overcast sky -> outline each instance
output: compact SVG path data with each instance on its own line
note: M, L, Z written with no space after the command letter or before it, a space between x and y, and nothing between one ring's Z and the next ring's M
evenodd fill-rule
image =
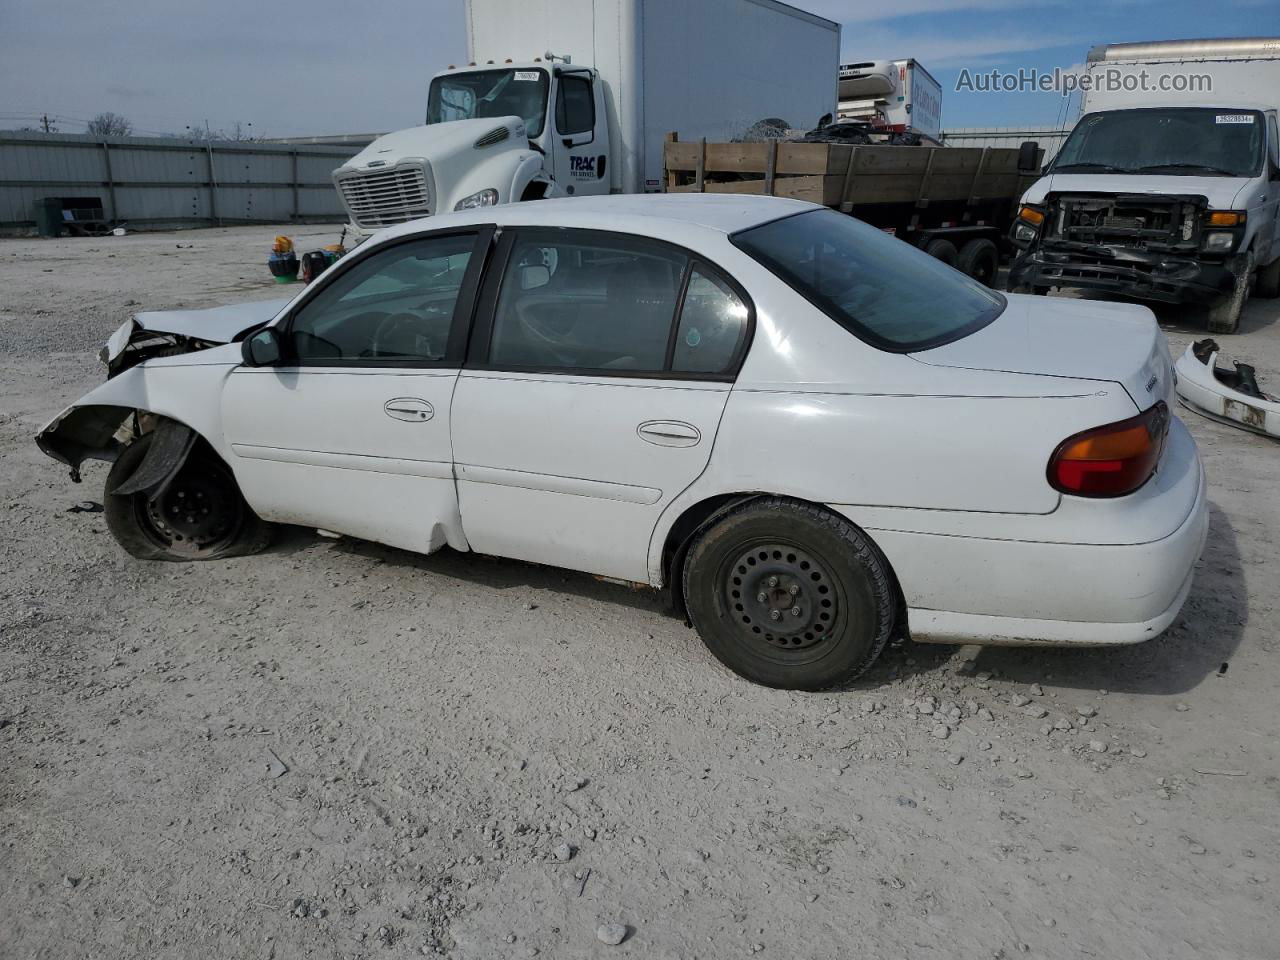
M463 0L293 0L284 4L260 0L0 0L0 129L29 125L46 111L64 132L83 132L85 120L107 109L129 117L138 133L182 133L187 125L208 123L215 129L251 123L254 134L283 136L388 131L422 122L427 79L436 71L465 57ZM1280 34L1279 0L796 0L796 5L842 22L845 59L916 57L942 82L944 127L1054 123L1064 111L1054 94L958 94L953 88L960 69L1069 67L1082 61L1089 47L1098 43L1191 37Z

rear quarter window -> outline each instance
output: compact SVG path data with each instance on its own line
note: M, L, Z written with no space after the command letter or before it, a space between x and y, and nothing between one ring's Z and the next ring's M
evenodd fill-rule
M991 323L1007 305L1001 295L908 244L847 215L824 209L796 215L736 233L731 241L856 336L874 346L892 352L915 352L958 340Z

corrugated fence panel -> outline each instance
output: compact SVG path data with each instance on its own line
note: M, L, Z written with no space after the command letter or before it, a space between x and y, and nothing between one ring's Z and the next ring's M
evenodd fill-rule
M341 221L347 219L331 180L332 171L360 150L360 146L285 144L129 137L115 138L0 130L0 228L29 228L35 224L35 202L44 197L98 197L108 220L138 226L195 226L218 222L287 222L291 220Z
M990 128L954 128L942 131L942 139L945 145L965 147L1018 147L1023 141L1036 140L1044 151L1044 159L1046 163L1054 157L1071 131L1071 128L1047 127L994 127Z

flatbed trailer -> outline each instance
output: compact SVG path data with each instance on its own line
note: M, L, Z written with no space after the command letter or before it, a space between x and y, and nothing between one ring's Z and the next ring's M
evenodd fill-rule
M845 212L917 246L988 284L993 282L1000 257L1012 252L1007 239L1023 191L1038 179L1042 150L1030 142L1019 148L970 148L770 141L738 143L683 141L669 133L664 145L665 191L768 195L811 201Z

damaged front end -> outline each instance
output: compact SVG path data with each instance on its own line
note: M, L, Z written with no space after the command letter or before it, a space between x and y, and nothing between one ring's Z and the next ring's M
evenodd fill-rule
M183 371L165 364L165 359L206 351L236 342L274 318L289 300L274 300L198 310L141 312L114 331L99 355L107 369L107 382L61 412L35 436L42 452L70 467L72 481L80 482L80 467L87 458L113 462L125 445L140 435L172 423L172 443L156 443L151 470L173 470L189 450L194 432L185 423L198 427L203 415L193 394L201 378L193 370ZM223 358L226 366L233 366L239 355Z
M1208 245L1223 245L1222 230L1207 231L1207 201L1204 195L1049 193L1043 207L1029 211L1015 226L1014 242L1025 248L1010 269L1010 286L1035 288L1072 287L1102 290L1156 301L1212 303L1229 293L1235 280L1228 260L1235 238L1216 251ZM1032 230L1022 220L1030 217L1036 229Z

